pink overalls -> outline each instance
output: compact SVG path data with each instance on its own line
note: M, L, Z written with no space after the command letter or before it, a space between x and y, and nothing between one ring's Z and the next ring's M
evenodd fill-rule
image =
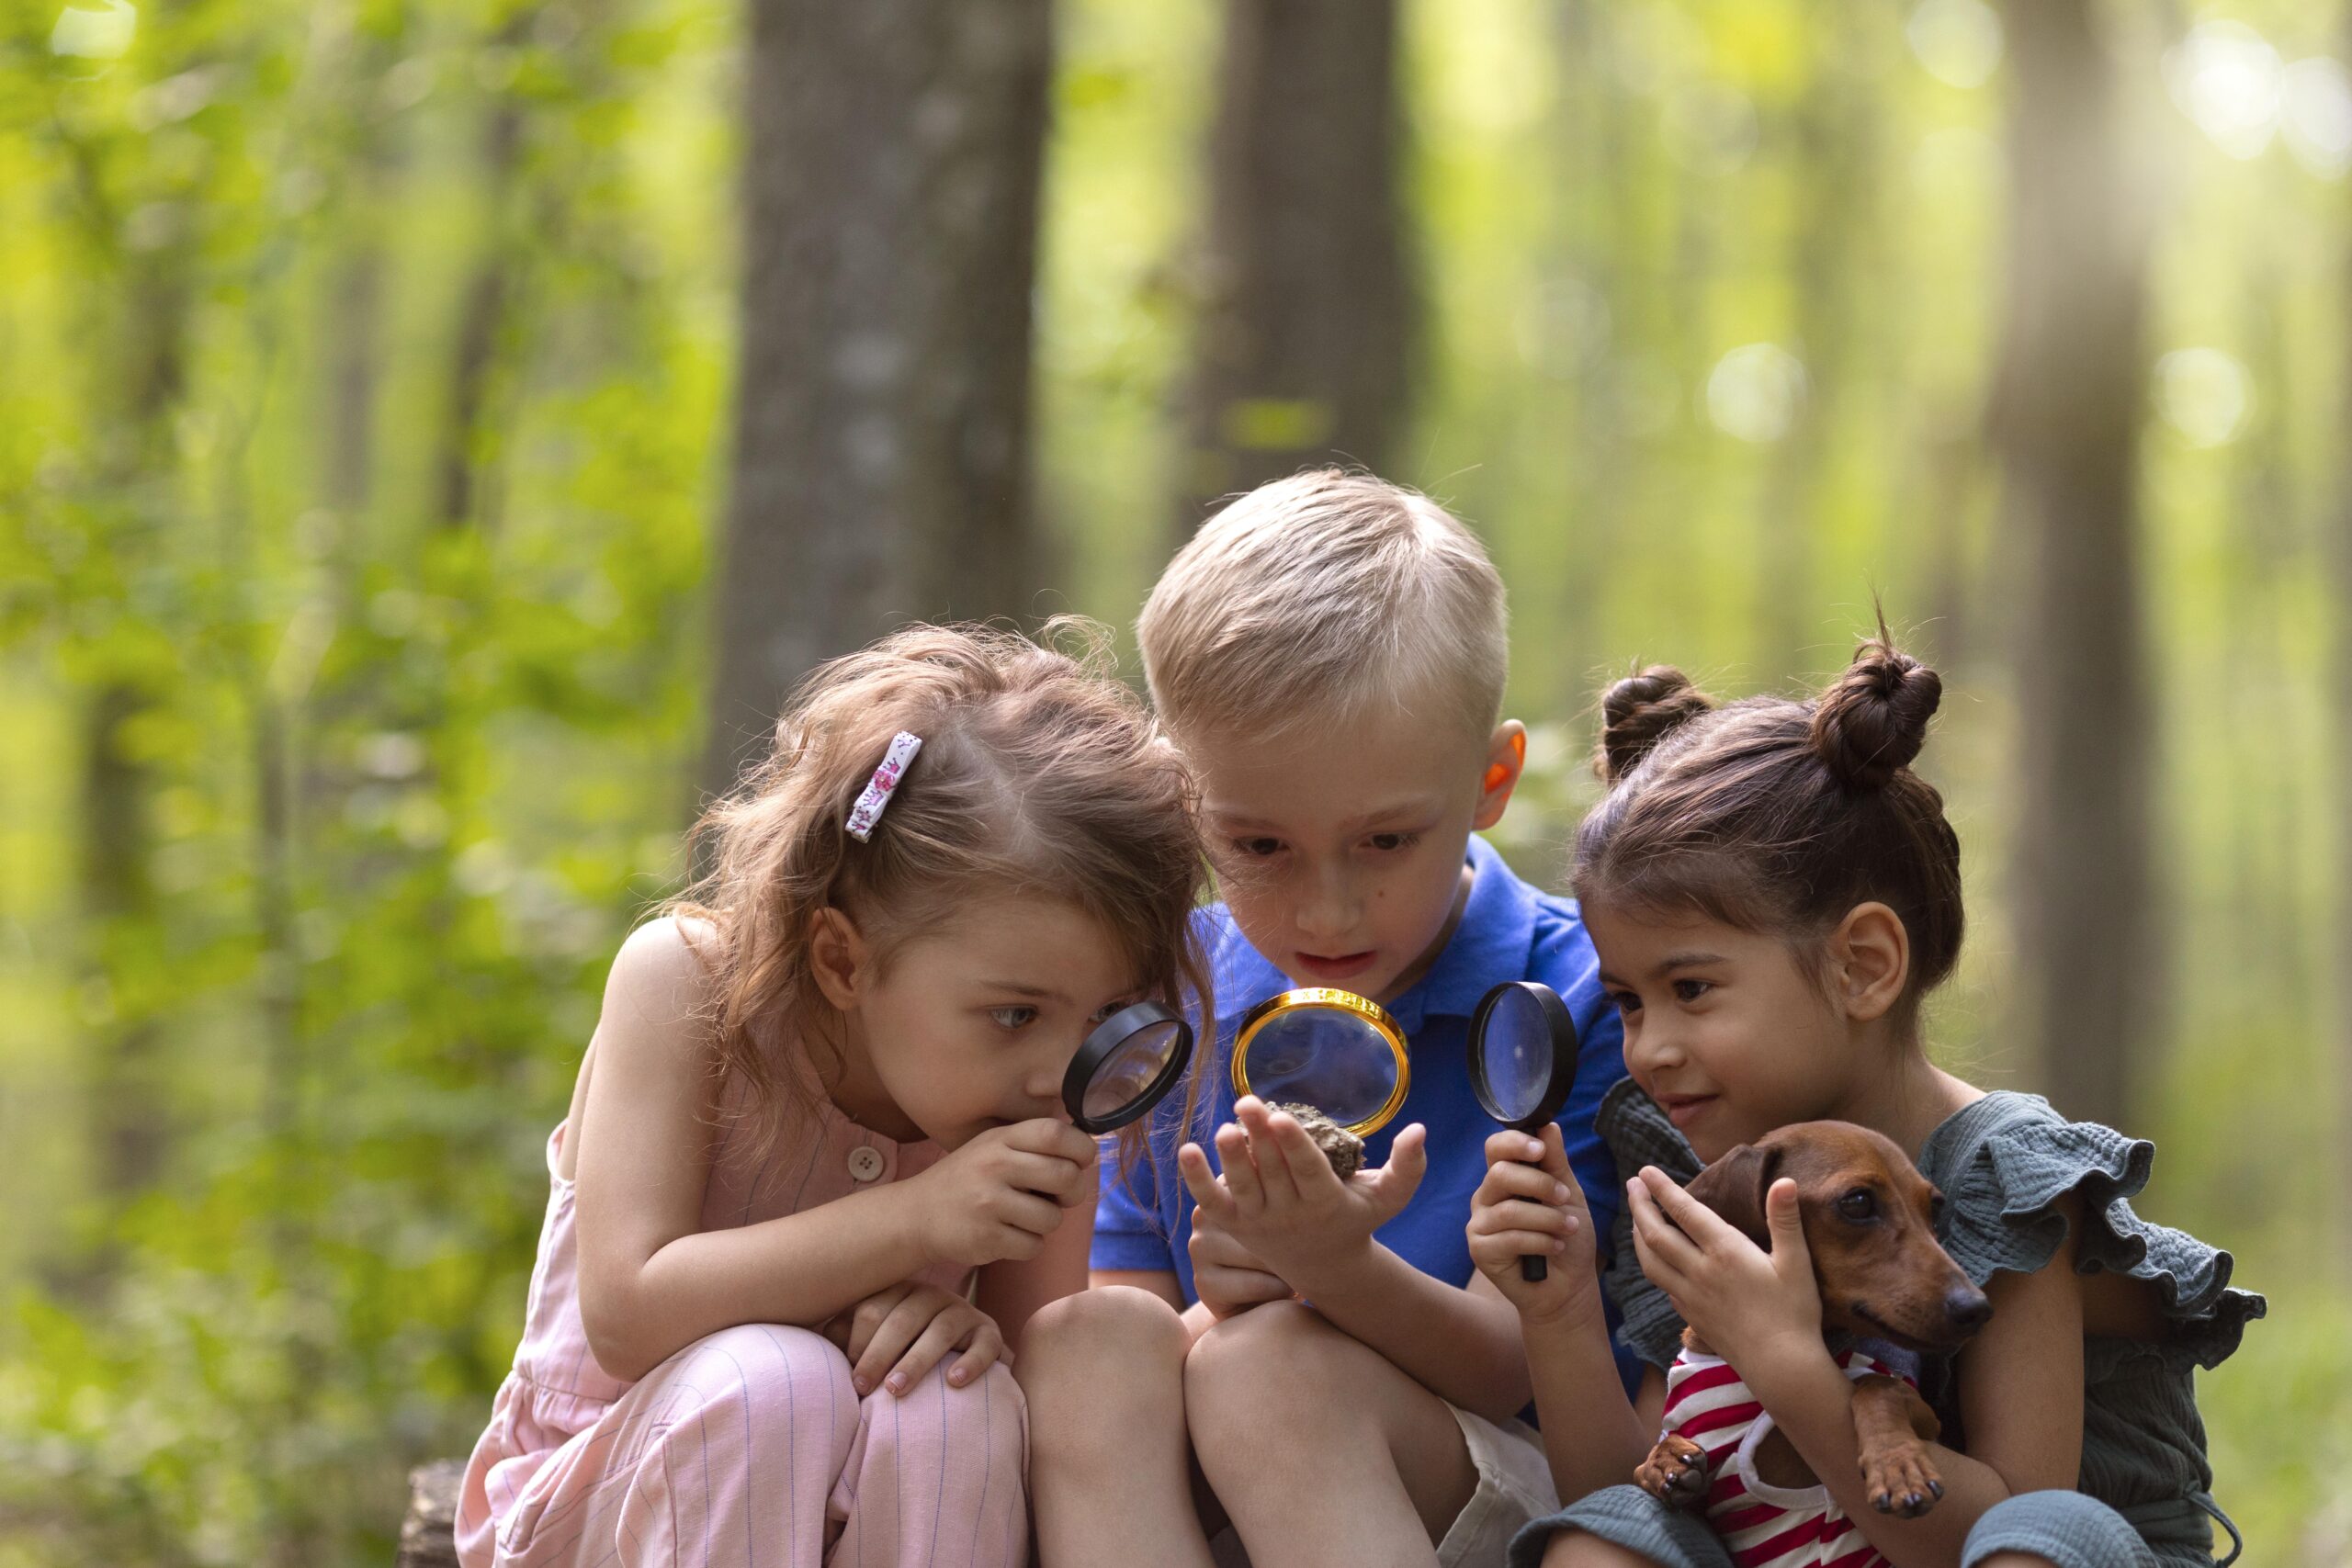
M633 1384L612 1378L591 1355L580 1314L573 1184L555 1175L564 1125L548 1142L551 1186L520 1347L468 1468L456 1519L459 1556L466 1568L711 1563L818 1568L820 1563L1014 1567L1026 1562L1025 1404L1003 1364L960 1390L945 1382L950 1356L903 1398L882 1390L859 1400L845 1354L811 1329L764 1323L729 1327L683 1349ZM703 1228L736 1227L805 1210L870 1185L913 1175L941 1157L934 1144L900 1145L854 1123L827 1102L815 1130L801 1118L757 1166L721 1146L705 1197Z

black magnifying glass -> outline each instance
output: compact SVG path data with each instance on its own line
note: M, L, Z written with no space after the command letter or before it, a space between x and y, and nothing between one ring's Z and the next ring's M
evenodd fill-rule
M1120 1009L1090 1032L1066 1072L1062 1088L1062 1100L1075 1127L1091 1134L1105 1134L1145 1115L1175 1087L1189 1061L1194 1039L1190 1024L1179 1014L1161 1003L1147 1000Z
M1512 981L1495 986L1480 1001L1469 1034L1469 1062L1473 1089L1481 1105L1493 1119L1515 1130L1537 1135L1565 1105L1574 1084L1579 1044L1578 1034L1566 1005L1554 989L1538 982ZM1532 1283L1547 1277L1547 1258L1531 1253L1521 1258L1521 1278Z

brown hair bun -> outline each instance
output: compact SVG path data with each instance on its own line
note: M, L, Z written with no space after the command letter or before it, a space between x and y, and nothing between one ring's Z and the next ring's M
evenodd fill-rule
M1921 752L1929 722L1940 704L1940 679L1934 671L1895 649L1883 634L1860 645L1849 670L1815 702L1811 726L1811 746L1821 760L1842 783L1857 790L1880 790Z
M1676 667L1657 664L1611 684L1600 701L1601 722L1596 766L1604 782L1613 784L1632 772L1669 732L1714 708L1713 700L1699 689Z

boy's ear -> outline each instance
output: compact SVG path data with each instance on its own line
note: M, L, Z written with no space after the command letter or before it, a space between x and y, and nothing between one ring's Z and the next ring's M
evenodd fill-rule
M1887 1014L1900 999L1908 979L1908 934L1899 916L1884 903L1871 901L1855 906L1830 938L1829 955L1837 998L1849 1016L1859 1021L1875 1020Z
M1482 792L1472 826L1478 830L1491 828L1499 820L1525 768L1526 728L1517 719L1507 719L1498 726L1491 736L1482 782Z
M811 914L808 942L808 961L820 992L834 1008L847 1012L856 1005L868 950L864 939L845 912L828 905Z

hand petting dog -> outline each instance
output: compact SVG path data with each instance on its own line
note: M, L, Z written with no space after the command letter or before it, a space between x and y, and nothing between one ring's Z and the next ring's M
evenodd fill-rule
M1685 1357L1717 1357L1746 1384L1787 1386L1786 1379L1844 1368L1824 1334L1883 1341L1903 1350L1931 1354L1954 1351L1989 1320L1990 1303L1935 1240L1940 1196L1890 1139L1847 1122L1808 1122L1784 1127L1730 1151L1681 1188L1652 1166L1627 1184L1637 1259L1685 1321ZM1860 1471L1873 1507L1911 1518L1930 1510L1943 1489L1926 1446L1940 1432L1939 1422L1910 1382L1857 1366L1851 1402ZM1673 1428L1671 1393L1668 1428L1635 1473L1636 1483L1676 1506L1697 1509L1710 1495L1707 1453ZM1783 1433L1772 1427L1743 1454L1757 1478L1772 1486L1813 1485L1818 1480Z

